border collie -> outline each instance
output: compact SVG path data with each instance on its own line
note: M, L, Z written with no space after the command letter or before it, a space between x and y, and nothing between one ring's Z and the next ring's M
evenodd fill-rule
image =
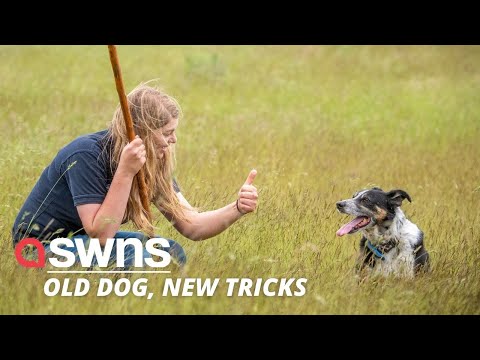
M355 233L361 231L360 249L356 267L358 273L367 268L377 274L413 277L421 270L429 270L429 255L423 244L423 232L413 223L406 218L400 207L404 198L411 202L410 196L404 191L399 189L386 192L379 188L375 188L359 191L352 198L337 202L336 206L339 212L355 216L355 219L344 225L336 232L338 236Z

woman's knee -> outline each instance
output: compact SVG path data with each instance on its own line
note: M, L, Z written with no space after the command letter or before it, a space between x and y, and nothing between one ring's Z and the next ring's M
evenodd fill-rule
M173 262L180 266L186 265L187 257L185 251L181 245L177 242L171 239L167 239L170 246L167 248L162 248L169 253ZM118 232L115 237L118 238L136 238L146 242L148 238L145 234L138 232ZM144 258L151 258L152 256L144 247ZM161 238L161 236L154 236L158 238Z
M180 266L182 266L186 264L187 258L185 251L181 245L177 242L173 240L169 239L168 239L170 246L168 250L174 262L178 264Z
M173 240L169 239L165 239L169 241L169 247L162 247L162 251L163 250L169 253L172 261L176 264L180 266L182 266L186 264L187 258L185 251L181 245L177 242ZM144 258L151 258L152 256L145 248L144 251Z

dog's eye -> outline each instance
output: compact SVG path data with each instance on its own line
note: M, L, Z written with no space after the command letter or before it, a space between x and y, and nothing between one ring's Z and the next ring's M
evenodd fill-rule
M364 204L369 204L370 202L370 200L366 197L362 197L360 201Z

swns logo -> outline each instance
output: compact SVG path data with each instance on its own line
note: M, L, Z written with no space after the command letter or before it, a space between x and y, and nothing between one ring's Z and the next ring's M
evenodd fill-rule
M134 267L143 267L146 263L149 267L158 268L162 268L168 266L172 260L169 253L162 249L170 246L168 240L161 238L151 238L145 244L145 249L153 256L150 258L144 258L144 245L140 239L134 238L122 239L124 238L108 238L103 250L101 246L98 238L90 238L88 249L86 249L83 239L56 238L49 243L49 252L48 261L52 266L60 268L70 267L74 265L76 261L76 257L74 253L64 248L76 247L80 261L81 267L90 268L94 265L102 268L111 267L110 260L114 245L116 248L116 262L115 267L125 267L125 246L134 246L135 252ZM25 267L29 267L44 268L46 262L44 245L38 240L34 238L24 238L15 246L15 255L19 264ZM27 259L23 256L25 247L34 246L38 255L38 260ZM97 260L97 264L93 263L94 256ZM161 259L161 261L155 260L155 257ZM155 247L160 244L161 248Z

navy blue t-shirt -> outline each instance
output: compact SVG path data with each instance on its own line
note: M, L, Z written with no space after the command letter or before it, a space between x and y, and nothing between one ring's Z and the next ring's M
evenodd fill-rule
M107 130L81 136L77 138L60 150L49 166L44 170L18 214L12 229L14 244L27 236L36 238L40 240L47 240L62 237L67 237L70 232L77 234L85 234L76 206L86 204L102 204L113 178L110 168L109 157L110 144L107 139ZM174 179L173 184L175 192L181 191Z

